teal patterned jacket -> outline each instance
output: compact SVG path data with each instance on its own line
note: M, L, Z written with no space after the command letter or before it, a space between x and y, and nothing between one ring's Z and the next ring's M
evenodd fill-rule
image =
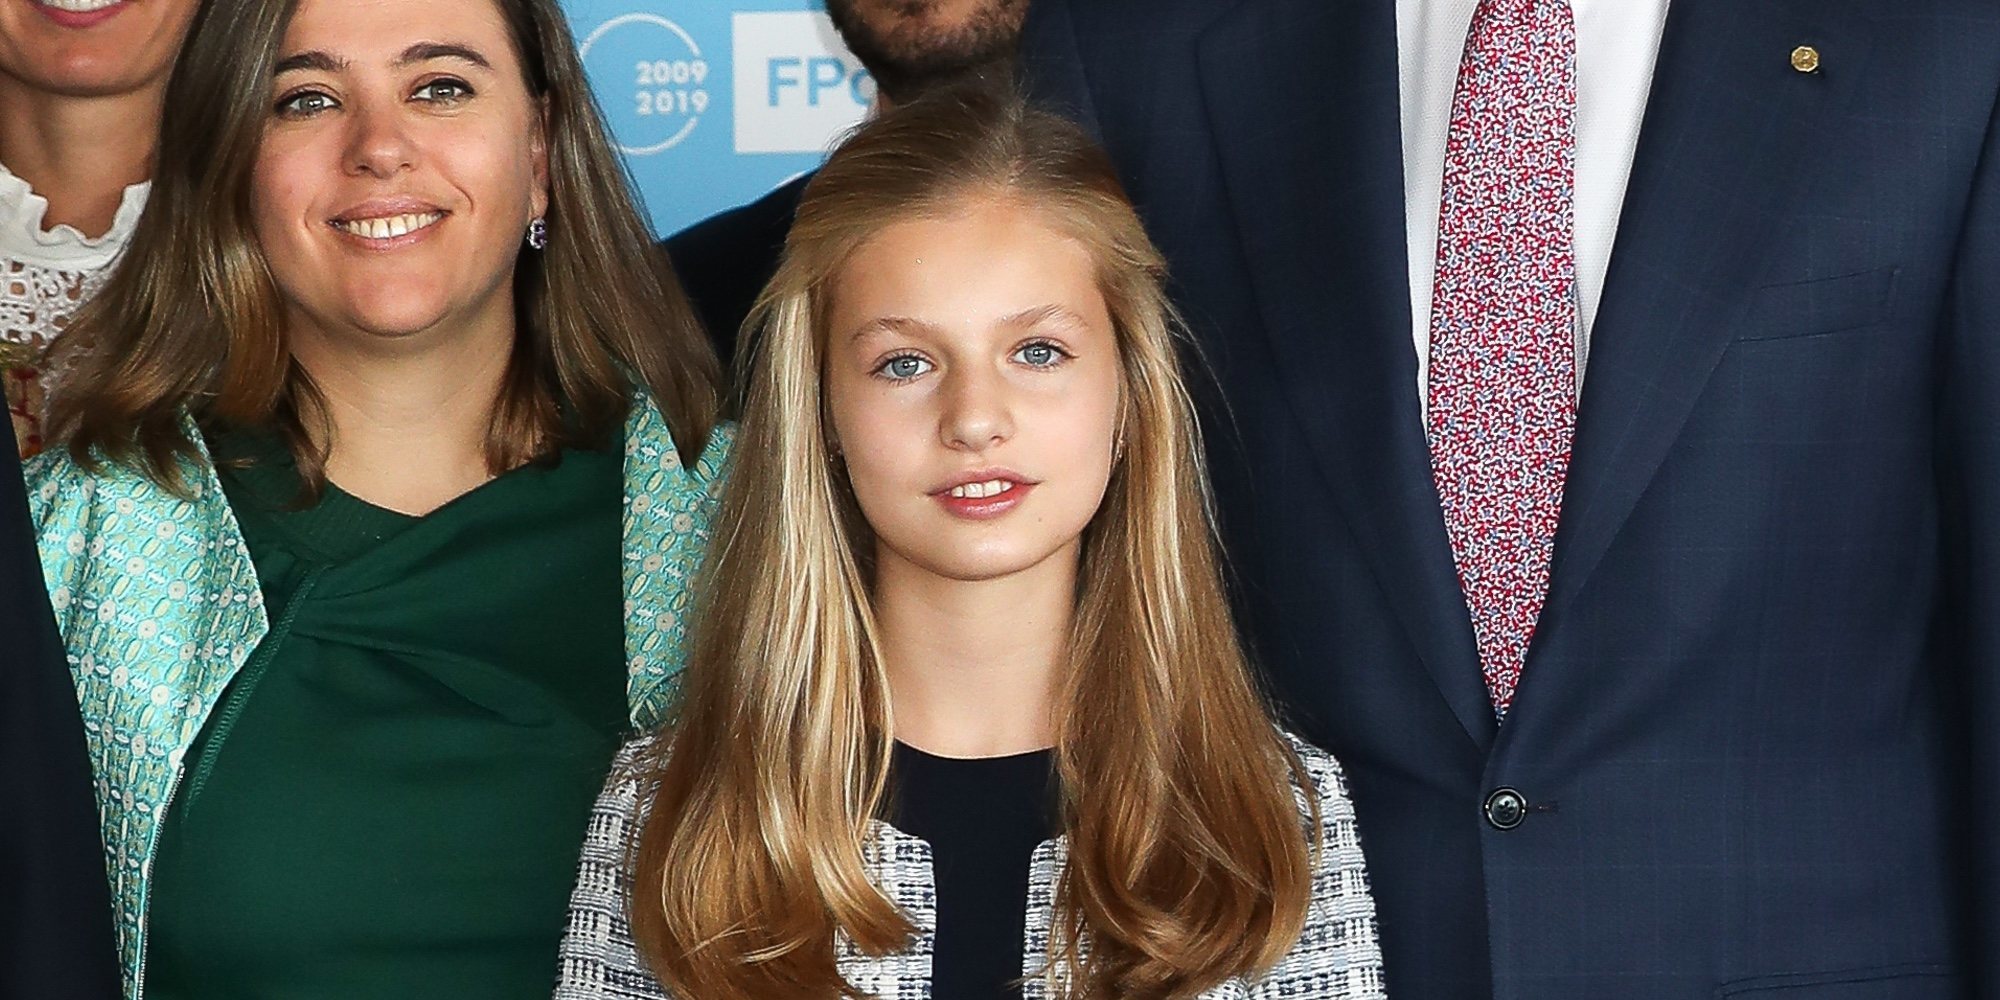
M183 759L219 697L269 629L260 586L244 540L211 463L189 462L182 472L195 491L191 500L175 496L137 473L115 467L87 474L58 449L36 458L26 468L44 570L78 690L93 765L127 995L135 1000L142 995L148 884L160 823L182 774ZM623 535L628 700L634 729L645 730L659 719L673 676L679 671L690 578L700 563L734 430L720 425L693 469L682 464L662 416L649 400L640 400L627 423Z

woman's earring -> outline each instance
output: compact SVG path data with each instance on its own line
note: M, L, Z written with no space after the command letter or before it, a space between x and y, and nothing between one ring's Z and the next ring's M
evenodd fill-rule
M544 218L538 216L529 223L526 235L526 242L529 247L537 251L544 250L548 244L548 227Z

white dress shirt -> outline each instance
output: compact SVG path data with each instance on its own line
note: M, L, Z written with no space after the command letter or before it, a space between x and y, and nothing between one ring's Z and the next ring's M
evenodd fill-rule
M1669 0L1572 0L1578 35L1574 240L1578 302L1577 381L1580 390L1594 316L1598 306L1655 65ZM1436 245L1445 149L1458 71L1477 0L1396 0L1410 292L1420 400L1426 400L1430 321L1436 266Z

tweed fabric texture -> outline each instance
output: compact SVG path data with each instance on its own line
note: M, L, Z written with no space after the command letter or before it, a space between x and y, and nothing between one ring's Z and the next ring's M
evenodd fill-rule
M161 822L183 773L183 759L222 693L269 629L263 596L247 547L210 461L188 461L180 470L193 495L184 500L133 471L115 465L88 474L60 448L33 459L25 470L44 572L79 695L99 804L126 988L135 999L142 988L148 881ZM628 701L636 730L657 724L680 657L689 579L700 563L734 430L720 426L693 469L661 457L675 455L664 419L650 401L641 399L628 420L623 529Z
M1577 35L1569 0L1482 0L1474 15L1460 70L1445 153L1428 380L1428 428L1435 482L1495 711L1504 714L1512 701L1544 601L1575 425L1577 303L1573 228Z
M1204 994L1203 1000L1380 1000L1384 995L1373 902L1352 807L1340 768L1329 754L1288 736L1307 767L1320 811L1321 850L1315 865L1310 909L1301 938L1269 973L1257 979L1232 981ZM645 811L637 768L651 741L644 737L622 749L589 823L563 944L556 1000L669 1000L637 953L628 918L633 886L628 859ZM868 874L889 899L909 914L917 930L907 949L885 956L862 955L842 936L835 941L839 970L852 986L877 1000L931 1000L931 964L936 928L936 893L929 845L883 822L874 822L864 858ZM1054 895L1069 855L1066 836L1041 843L1031 860L1024 948L1024 1000L1049 1000L1053 993L1042 975L1049 961ZM1304 789L1295 789L1302 825L1311 823L1312 807Z

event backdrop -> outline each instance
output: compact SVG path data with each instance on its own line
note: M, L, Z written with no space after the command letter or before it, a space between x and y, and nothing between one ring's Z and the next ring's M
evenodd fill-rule
M873 96L873 81L841 44L825 15L823 0L563 0L599 101L661 237L669 235L717 211L746 202L817 164L832 142L862 118Z

